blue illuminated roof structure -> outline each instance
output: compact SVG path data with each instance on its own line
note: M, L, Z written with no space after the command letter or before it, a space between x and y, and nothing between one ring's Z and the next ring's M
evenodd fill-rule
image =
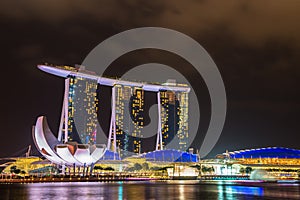
M172 149L168 149L166 150L159 150L141 154L141 155L137 156L141 158L146 158L147 161L167 162L199 162L198 157L196 154L192 154L190 153Z
M229 157L234 159L245 158L282 158L295 159L299 159L300 157L300 150L287 148L281 147L269 147L265 148L249 149L236 151L225 153L222 154L225 156L229 154Z

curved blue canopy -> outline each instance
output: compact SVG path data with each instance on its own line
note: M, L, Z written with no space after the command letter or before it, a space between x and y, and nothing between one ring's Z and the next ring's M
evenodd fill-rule
M196 154L192 154L190 153L172 149L168 149L164 150L159 150L146 153L139 155L139 157L144 158L146 158L147 161L152 161L171 162L198 162L198 157Z
M287 148L281 147L266 147L268 148L264 148L250 149L242 150L230 152L228 153L230 158L292 158L290 159L300 158L300 150ZM226 155L226 153L223 153L223 155Z

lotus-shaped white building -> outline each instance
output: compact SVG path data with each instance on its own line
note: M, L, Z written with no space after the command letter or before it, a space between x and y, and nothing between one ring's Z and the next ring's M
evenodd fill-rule
M74 166L89 166L94 164L100 159L101 159L104 154L106 149L106 145L102 144L96 144L92 145L86 144L79 144L75 142L69 142L63 143L56 138L51 131L49 127L45 116L40 116L37 120L36 124L33 131L33 139L37 148L44 157L50 161L54 163L59 165Z

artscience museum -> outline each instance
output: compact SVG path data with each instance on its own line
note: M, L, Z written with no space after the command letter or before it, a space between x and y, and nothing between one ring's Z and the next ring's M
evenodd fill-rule
M47 122L46 117L42 116L38 117L33 133L33 138L36 146L41 154L47 159L53 163L59 165L74 166L89 166L95 164L104 154L106 149L106 145L102 144L95 144L91 145L87 144L79 144L75 142L68 142L64 143L58 140L51 131L49 127Z

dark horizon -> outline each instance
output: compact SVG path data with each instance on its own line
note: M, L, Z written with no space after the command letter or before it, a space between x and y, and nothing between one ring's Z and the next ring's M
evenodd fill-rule
M0 157L10 157L30 145L34 146L31 134L31 128L39 115L47 116L50 127L56 134L60 118L64 86L64 79L47 74L38 69L37 65L45 62L60 65L70 65L81 64L86 55L97 45L108 37L129 29L148 26L162 27L176 30L190 36L205 48L217 65L224 81L227 95L227 116L221 137L209 157L223 152L250 148L275 146L299 149L299 130L298 125L300 110L300 97L299 93L300 73L299 63L300 59L300 17L298 10L300 2L295 0L287 1L231 1L227 2L215 0L189 1L144 2L134 1L111 1L106 4L103 0L98 3L75 1L71 4L66 1L48 1L38 2L34 1L18 2L14 0L0 3L1 48L3 75L1 82L2 95L1 114L2 138L0 142ZM203 111L202 128L192 146L199 149L209 118L208 96L204 83L195 75L186 61L169 53L150 49L132 52L120 57L106 71L107 75L120 76L132 67L149 62L163 63L181 71L192 81L196 81L199 90L204 98L200 99Z

